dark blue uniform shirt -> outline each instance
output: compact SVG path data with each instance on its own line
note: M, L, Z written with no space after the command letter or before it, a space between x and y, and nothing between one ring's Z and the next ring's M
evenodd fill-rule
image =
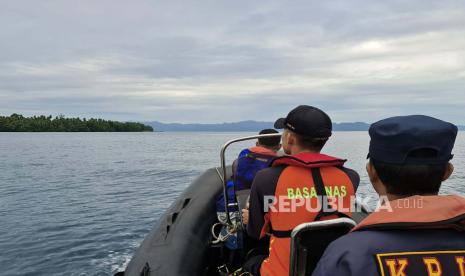
M366 276L377 275L382 275L381 270L385 271L384 275L390 275L390 267L386 265L386 259L403 259L413 257L414 260L410 261L402 275L427 275L427 267L423 267L425 263L417 259L430 256L437 258L437 254L432 254L427 252L440 251L463 251L448 257L448 260L442 263L442 275L460 275L458 264L455 260L456 256L465 256L465 232L451 229L431 229L423 230L418 229L414 230L374 230L356 231L342 237L335 241L328 247L313 274L314 275L335 275L339 276L352 275L362 275ZM421 271L424 270L423 274L409 274L408 271ZM422 251L424 255L402 255L410 253L417 253ZM446 274L446 269L457 272L457 274ZM378 257L378 254L395 253L391 255ZM397 272L401 268L399 262L396 263ZM447 268L449 265L456 265L457 267Z
M454 195L447 196L414 196L390 202L392 210L379 210L366 218L350 233L338 239L329 245L312 275L335 275L339 276L352 275L381 275L385 276L428 275L456 275L465 276L465 198ZM414 205L415 202L422 202L422 205ZM407 203L408 208L400 207Z

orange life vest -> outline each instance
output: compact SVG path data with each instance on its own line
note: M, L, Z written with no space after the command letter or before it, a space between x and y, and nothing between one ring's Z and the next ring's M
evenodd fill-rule
M260 272L262 276L277 275L281 276L289 274L290 250L290 234L293 228L302 223L309 222L320 219L321 217L332 218L336 216L320 211L312 211L322 204L317 196L327 195L329 198L333 197L335 203L339 206L344 206L344 209L350 210L351 198L355 193L354 188L349 176L340 168L346 160L336 158L321 154L311 153L302 153L297 155L281 157L274 160L272 166L286 165L279 177L275 193L275 204L281 198L288 199L290 203L304 200L306 205L297 204L290 210L285 210L281 208L271 208L265 217L265 224L262 230L262 237L267 232L271 232L269 252L269 257L265 259L261 266ZM350 211L344 211L339 213L350 217ZM313 210L310 212L308 207Z

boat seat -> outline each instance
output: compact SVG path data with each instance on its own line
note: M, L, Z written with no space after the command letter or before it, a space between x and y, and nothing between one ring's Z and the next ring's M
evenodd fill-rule
M346 218L339 218L335 219L305 223L301 224L294 228L291 234L291 243L290 276L296 276L311 275L324 251L331 242L340 237L348 233L356 224L352 219Z

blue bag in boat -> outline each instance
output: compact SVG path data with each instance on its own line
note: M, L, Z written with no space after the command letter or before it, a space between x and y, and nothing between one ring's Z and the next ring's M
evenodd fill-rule
M224 243L227 248L233 250L237 249L241 249L243 246L242 232L240 230L233 233L229 233L226 224L226 215L224 203L224 197L222 192L217 201L217 215L218 219L222 225L219 236L222 237L226 237ZM235 225L237 229L242 229L241 213L237 206L231 206L229 211L231 222ZM228 203L235 203L234 196L234 183L231 179L227 183Z

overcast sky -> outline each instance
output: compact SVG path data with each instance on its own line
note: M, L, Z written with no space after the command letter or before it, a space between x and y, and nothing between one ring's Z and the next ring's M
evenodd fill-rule
M360 121L372 122L383 117L402 114L427 114L465 125L465 1L377 1L369 0L353 1L271 1L206 0L178 1L119 1L113 0L45 1L0 0L0 114L20 113L26 115L48 114L126 120L177 122L227 122L251 119L269 121L282 116L297 104L310 104L326 110L335 122Z

